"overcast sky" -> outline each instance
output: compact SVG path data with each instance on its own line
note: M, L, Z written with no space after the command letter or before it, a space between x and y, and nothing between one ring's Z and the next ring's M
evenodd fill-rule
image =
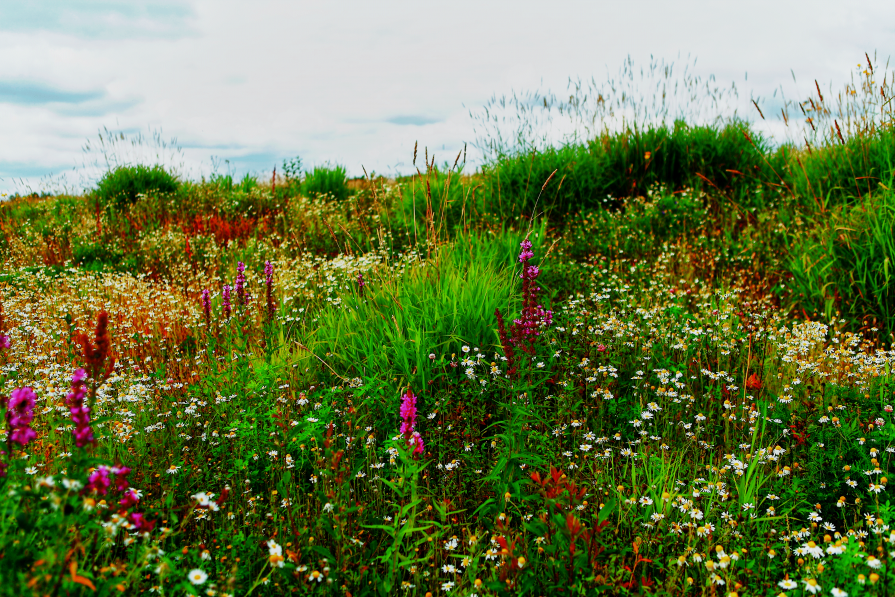
M867 52L877 52L882 63L895 52L895 3L890 0L850 2L824 0L682 1L454 1L449 3L385 1L74 0L4 1L0 3L0 190L40 189L40 179L51 174L68 176L100 154L82 149L103 127L130 135L160 130L164 140L175 138L183 153L163 159L180 164L192 176L228 168L235 174L269 172L285 159L300 155L305 164L341 163L355 176L364 168L386 174L409 171L415 140L445 161L475 137L469 111L481 107L494 95L540 88L564 92L569 77L604 79L617 73L627 55L642 66L652 57L680 63L688 55L695 59L698 73L738 84L745 114L750 96L767 97L781 84L793 94L818 79L823 87L844 83ZM121 159L139 159L139 150Z

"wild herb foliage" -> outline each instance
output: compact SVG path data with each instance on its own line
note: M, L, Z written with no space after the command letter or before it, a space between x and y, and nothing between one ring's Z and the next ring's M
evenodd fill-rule
M545 211L569 182L559 166L535 171L538 154L506 157L484 173L464 174L461 156L441 167L424 151L425 168L405 181L357 180L346 198L310 191L296 161L284 178L184 182L173 194L149 192L118 208L98 209L93 197L19 198L0 206L0 367L3 420L0 448L0 594L415 595L617 594L734 595L892 594L894 542L888 477L895 446L891 287L892 180L836 201L818 202L790 177L794 160L839 159L846 144L811 147L811 153L771 151L732 123L729 128L636 129L606 138L613 165L658 154L689 134L682 159L631 168L612 200ZM726 173L733 146L751 152L757 170ZM643 149L649 134L665 142L660 149ZM812 189L823 184L805 167Z

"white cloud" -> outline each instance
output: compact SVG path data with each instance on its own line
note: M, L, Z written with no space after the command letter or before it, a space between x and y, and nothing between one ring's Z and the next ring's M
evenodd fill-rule
M104 126L133 132L161 127L166 136L177 137L191 172L209 171L212 156L229 159L236 173L252 170L268 172L285 158L301 154L306 164L339 161L357 176L363 167L385 173L409 170L414 140L434 151L439 161L451 159L473 135L468 109L483 105L492 95L541 87L563 93L569 76L606 80L630 54L636 65L647 65L650 55L672 61L679 55L698 57L697 72L740 85L741 113L749 113L749 92L766 98L781 84L791 96L814 82L842 84L866 52L886 51L895 31L895 4L877 0L862 2L860 12L847 3L830 1L680 2L513 1L507 2L458 1L447 4L388 1L301 2L198 0L191 2L60 2L22 11L0 10L0 122L5 134L0 150L0 189L10 190L19 176L36 187L41 172L61 172L81 164L83 142ZM789 69L795 70L799 85L793 84Z

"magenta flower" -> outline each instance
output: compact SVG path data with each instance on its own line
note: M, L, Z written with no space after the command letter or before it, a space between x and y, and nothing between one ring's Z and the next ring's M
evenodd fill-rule
M402 402L400 410L402 421L400 430L405 439L408 447L412 448L412 453L415 457L424 452L424 442L419 432L415 430L417 414L417 398L409 389L402 397Z
M112 467L111 471L115 476L116 491L122 492L128 489L129 485L127 477L131 471L130 467L122 466Z
M402 397L402 402L400 410L402 421L400 430L401 434L408 438L414 430L417 416L417 410L416 406L417 398L409 389Z
M362 298L364 295L364 291L366 284L364 279L362 273L359 272L357 277L357 281L359 289L359 293Z
M148 533L152 531L155 525L155 521L147 520L143 514L134 512L130 514L131 523L134 525L134 529L138 532Z
M534 254L532 250L532 244L526 237L520 245L521 251L518 260L521 264L525 262L532 258Z
M230 318L232 313L231 296L231 287L228 285L224 285L222 292L222 304L224 316L227 320Z
M276 307L273 295L273 274L274 270L273 265L270 261L266 261L264 271L265 275L266 297L266 308L268 321L272 321Z
M85 488L86 491L93 491L101 495L106 495L111 484L111 480L109 476L109 468L105 466L100 466L89 475L88 482Z
M0 349L8 349L11 347L11 343L10 339L8 335L0 334Z
M419 432L414 431L412 435L408 441L408 446L413 448L413 455L417 456L423 453L425 448L424 442Z
M205 318L206 326L210 326L211 308L211 302L209 290L206 289L202 291L201 299L204 317Z
M70 410L72 420L75 425L73 434L77 447L83 447L94 442L94 438L92 429L90 425L90 408L84 405L84 401L87 391L85 381L87 377L86 371L82 368L76 371L72 376L71 389L67 396L67 405Z
M133 489L129 489L123 496L119 502L119 505L123 508L127 509L133 507L138 503L140 498L137 492Z
M15 388L11 394L7 407L6 416L10 432L9 441L17 443L23 447L36 438L36 434L30 425L33 420L36 397L31 387Z
M539 267L527 264L534 255L531 249L531 242L526 239L521 244L521 251L518 259L522 264L522 272L519 277L523 280L523 305L520 318L514 320L514 324L512 328L512 343L520 347L529 354L534 354L534 338L540 335L540 329L551 325L553 313L551 310L545 310L537 301L540 289L535 282L540 273Z
M239 302L239 306L247 306L248 298L245 289L246 278L245 277L245 264L240 261L237 265L237 274L234 286Z

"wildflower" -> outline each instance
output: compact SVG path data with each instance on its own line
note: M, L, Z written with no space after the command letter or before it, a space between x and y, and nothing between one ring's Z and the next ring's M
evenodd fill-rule
M267 544L269 551L269 560L272 566L280 568L284 567L285 563L285 560L282 554L282 547L275 540L268 540Z
M402 421L400 429L401 434L403 435L408 446L413 448L413 455L416 456L424 452L424 443L421 436L415 429L417 410L416 406L417 398L409 389L402 397L402 402L400 410Z
M180 469L182 467L173 464L167 468L166 471L167 473L172 475L177 473Z
M795 582L788 578L778 582L778 586L785 590L790 590L795 588L799 585Z
M201 296L201 300L206 327L210 325L211 309L211 303L209 290L204 289Z
M229 319L232 313L231 296L231 287L228 285L224 285L222 292L222 305L224 317L225 319Z
M455 586L455 582L447 581L449 582L442 583L441 588L443 591L448 592Z
M122 492L128 489L129 484L127 477L131 471L130 467L122 466L113 466L111 472L115 475L116 491Z
M92 429L90 425L90 408L84 405L84 400L87 391L85 381L87 377L87 373L83 368L79 368L73 375L71 381L71 389L67 396L67 405L70 411L72 420L75 425L73 432L75 443L78 447L84 447L89 444L94 442L94 438Z
M402 397L402 402L400 412L402 420L400 431L404 436L408 435L414 430L417 416L417 410L416 406L417 398L409 389Z
M129 518L134 527L137 532L150 533L155 525L155 521L148 521L142 513L132 513Z
M122 508L127 509L134 507L138 503L141 496L140 492L133 489L129 489L123 496L119 502L119 504Z
M270 261L266 261L264 270L265 276L266 302L266 308L268 321L272 321L276 309L275 300L273 296L273 265Z
M803 581L805 585L806 590L813 595L821 591L821 587L815 579L811 578L809 579L804 579Z
M848 593L845 591L838 588L835 588L831 589L831 595L834 597L848 597Z
M109 476L109 468L105 466L100 466L90 474L86 488L88 491L92 491L100 494L101 495L106 495L111 484L111 480Z
M760 379L756 373L752 373L749 377L746 382L746 388L749 390L760 390L763 384Z
M189 581L194 585L200 585L206 582L208 575L203 570L199 569L194 569L189 572L188 577Z
M241 261L237 263L237 275L234 284L234 289L239 300L239 305L243 307L247 305L248 299L245 289L246 278L245 277L245 264Z
M83 356L90 376L93 380L107 379L114 367L115 359L111 357L111 341L108 329L108 313L104 309L97 314L94 342L92 344L84 333L77 338L82 347Z
M10 432L8 441L18 443L23 447L36 438L36 434L30 426L33 419L36 396L31 387L15 388L11 394L8 403L6 416Z

